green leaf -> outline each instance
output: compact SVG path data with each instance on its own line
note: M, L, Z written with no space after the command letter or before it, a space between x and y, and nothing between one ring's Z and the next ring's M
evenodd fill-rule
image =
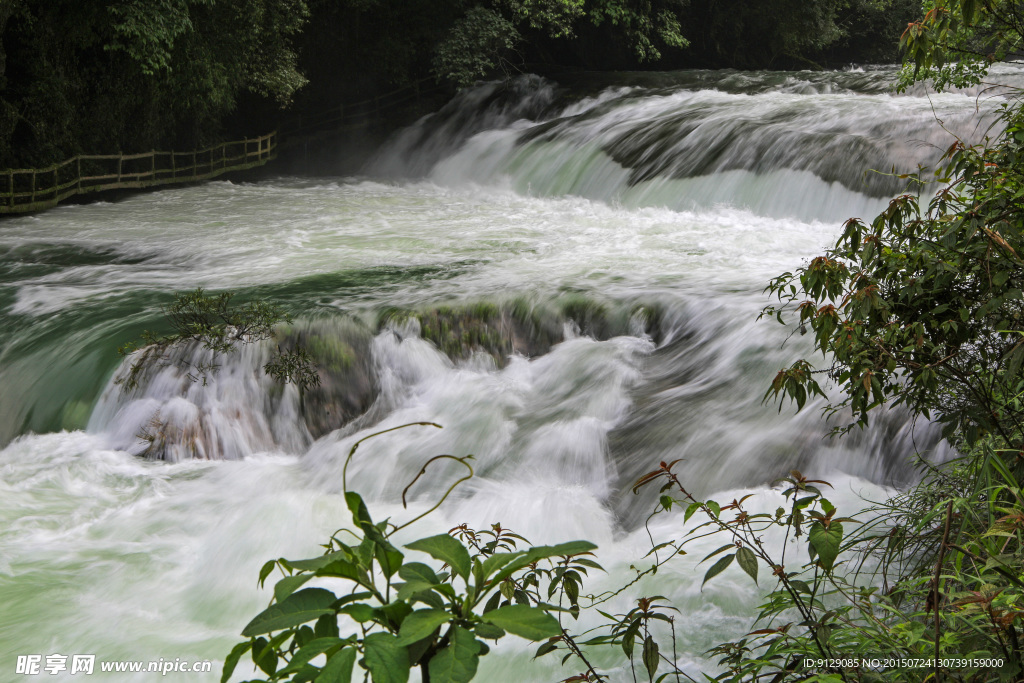
M362 586L367 587L372 584L366 571L361 569L351 562L346 559L336 559L323 566L315 570L315 576L338 577L348 579L353 581Z
M578 605L579 587L577 583L570 579L565 579L562 584L566 594L572 605Z
M559 556L572 555L577 555L596 550L597 546L592 543L585 541L573 541L551 546L539 546L532 548L527 551L526 556L529 559L529 563L542 559Z
M972 23L975 15L975 0L962 0L961 5L963 21L967 24Z
M242 631L242 635L250 637L273 631L278 631L310 622L322 615L332 613L331 605L338 599L335 594L322 588L307 588L289 596L287 600L271 605L258 614Z
M300 587L314 576L313 574L299 574L285 577L278 581L274 588L275 600L280 603L293 593Z
M407 582L401 585L396 596L398 600L408 600L416 594L431 590L439 584L425 582L416 580Z
M702 588L710 579L724 571L732 562L736 554L730 554L718 560L707 572L702 583Z
M258 585L262 588L266 579L277 565L276 560L269 560L261 568L259 575Z
M358 493L352 492L346 492L345 497L346 503L353 516L353 521L358 525L368 524L372 526L372 521L367 507Z
M333 612L331 605L338 599L333 593L321 588L307 588L290 595L284 602L273 605L255 617L243 630L241 635L249 637L299 625Z
M327 662L316 679L316 683L351 683L352 674L357 653L354 647L347 647L333 654Z
M481 638L497 640L506 635L504 630L492 624L486 622L482 622L475 625L473 629L477 636Z
M339 638L319 638L312 641L303 646L295 653L287 666L277 674L282 676L299 670L315 657L326 652L332 648L346 642Z
M252 640L237 644L226 657L222 671L221 683L227 683L234 671L240 658L252 647Z
M290 683L313 683L320 674L321 673L320 669L310 664L306 664L297 672L292 677Z
M404 558L403 554L392 547L378 544L375 555L378 563L386 577L390 579L400 568Z
M318 638L331 637L338 637L339 633L336 615L331 614L327 614L320 617L317 621L314 627L314 636Z
M435 584L439 582L436 573L426 564L415 562L411 562L403 565L398 572L399 577L407 581L421 581L431 584Z
M500 592L495 592L487 602L485 605L483 612L486 613L498 608L499 605L503 596Z
M561 635L561 629L556 619L542 610L530 606L517 604L498 608L484 614L481 618L485 621L493 624L515 635L534 641Z
M458 541L445 533L436 536L420 539L404 546L410 549L425 552L433 557L446 563L459 575L464 579L468 580L471 567L471 560L468 550Z
M450 644L435 655L428 664L428 670L431 683L467 683L473 679L476 674L481 648L481 643L475 639L472 633L458 626L452 628Z
M740 547L736 553L736 560L740 567L757 583L758 564L756 555L748 547Z
M621 646L626 656L631 659L635 642L635 639L638 634L642 624L641 620L638 616L630 625L623 634Z
M707 555L703 558L699 564L706 561L712 557L721 553L725 551L736 547L735 543L730 543L725 545L718 548Z
M648 673L651 679L656 672L659 664L659 648L657 644L649 634L644 641L642 653L642 660Z
M354 604L345 606L338 610L339 613L346 614L359 623L364 623L373 620L377 613L374 608L363 603L356 603Z
M389 578L395 574L401 567L404 556L392 545L378 528L364 521L360 526L365 535L365 538L371 540L374 546L374 555L384 574Z
M264 638L257 638L253 645L252 654L253 662L263 671L271 676L276 672L279 662L279 656L276 646L278 644L269 642ZM278 640L277 636L273 640Z
M308 625L303 625L294 633L294 640L295 646L300 648L304 646L315 639L315 631Z
M482 564L483 572L485 578L489 578L492 573L499 570L510 562L525 554L522 552L516 552L512 553L496 553L486 558Z
M701 507L700 503L696 502L690 504L686 509L684 516L684 522L689 520L692 515Z
M813 524L808 534L810 546L816 551L822 566L826 571L831 571L838 554L843 532L842 525L834 521L827 529L820 523Z
M398 644L398 638L390 634L377 632L366 636L364 644L366 668L370 671L374 683L407 683L410 672L410 663L407 649Z
M344 551L337 551L335 552L308 559L292 561L293 560L282 560L285 564L295 570L316 571L338 560L348 560L350 556L348 552Z
M406 617L400 627L398 644L403 645L408 645L428 637L440 626L456 617L445 611L433 609L425 609L412 612Z

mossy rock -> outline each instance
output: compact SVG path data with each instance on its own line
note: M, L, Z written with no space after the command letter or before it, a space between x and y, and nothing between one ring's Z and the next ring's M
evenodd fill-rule
M352 346L343 339L336 337L330 337L319 334L310 334L305 344L305 348L317 366L334 373L342 373L351 369L356 360L356 353Z
M516 350L508 331L508 324L497 305L486 303L478 303L465 306L443 306L417 314L423 339L430 341L445 354L454 359L465 358L478 351L483 351L491 355L500 363Z
M570 295L559 302L562 315L566 318L575 322L583 334L599 339L604 339L610 337L609 313L608 306L582 295Z
M433 344L452 360L463 360L480 351L489 354L499 367L504 367L513 354L529 357L544 355L565 338L565 323L573 321L582 334L601 340L619 335L646 334L658 341L661 335L660 326L661 310L655 305L612 306L581 294L573 293L553 302L534 302L522 296L502 303L480 302L441 305L418 312L400 308L385 308L379 315L379 328L405 328L412 319L418 323L420 336Z
M342 427L365 413L377 398L379 388L370 353L371 329L347 317L296 321L285 334L279 332L278 343L286 351L302 346L313 360L321 385L307 390L302 397L302 415L308 431L316 438Z

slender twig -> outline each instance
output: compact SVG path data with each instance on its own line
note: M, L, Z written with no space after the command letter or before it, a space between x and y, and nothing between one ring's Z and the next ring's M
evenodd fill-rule
M412 422L387 429L371 434L360 439L353 444L347 456L343 467L342 476L343 480L342 485L343 492L348 492L347 481L347 469L358 447L365 441L374 437L401 429L413 426L432 426L441 429L441 425L431 422Z
M943 536L936 565L933 583L933 600L935 639L934 673L936 683L940 680L940 608L939 604L940 598L940 585L941 573L948 541L952 513L953 501L948 501Z
M403 491L402 498L404 508L406 505L406 494L411 487L426 470L427 466L432 462L439 459L451 459L465 466L469 471L469 473L451 484L442 497L438 500L434 506L403 524L395 527L387 534L389 536L423 518L438 509L452 492L462 483L471 479L474 475L474 471L472 467L466 460L472 459L473 455L469 455L460 457L445 454L432 457L423 467L413 480Z

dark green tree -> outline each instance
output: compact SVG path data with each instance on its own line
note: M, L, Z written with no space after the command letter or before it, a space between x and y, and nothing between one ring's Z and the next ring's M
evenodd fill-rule
M1021 49L1021 40L1024 33L1024 3L1017 0L927 0L924 4L924 16L907 27L900 40L907 57L900 85L905 88L913 82L928 79L939 90L950 86L961 87L979 84L987 74L990 65L999 62L1018 62L1024 54Z
M40 165L78 153L131 152L157 148L189 149L217 139L223 117L233 110L241 93L252 92L285 105L305 82L297 69L297 58L292 42L308 15L304 0L162 0L158 2L99 0L7 0L0 9L2 40L0 67L0 166Z

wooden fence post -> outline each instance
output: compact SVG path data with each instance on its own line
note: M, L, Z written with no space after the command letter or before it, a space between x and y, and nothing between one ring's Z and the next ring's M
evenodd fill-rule
M51 206L70 196L106 188L111 189L122 187L128 177L134 179L129 185L137 187L148 187L160 181L178 181L177 152L164 152L150 149L150 167L148 171L125 169L123 162L138 159L140 170L146 154L126 155L122 153L98 156L78 155L52 167L35 169L0 169L0 177L6 176L6 192L0 190L0 213L34 210L40 206ZM186 156L191 155L191 167L182 167L184 183L209 178L219 172L256 166L267 162L273 157L278 131L272 131L266 135L234 141L223 142L206 150L195 150L180 153ZM157 168L157 155L170 155L169 168ZM18 175L30 176L28 191L15 180ZM115 158L117 162L116 176L106 166L106 162ZM228 158L237 145L243 148L242 156ZM73 167L75 176L70 179L61 169ZM210 156L200 164L207 170L200 172L199 156L204 153ZM97 176L86 176L95 161ZM157 175L171 171L170 180ZM52 176L52 184L47 188L45 179ZM23 197L29 198L24 202L18 202ZM83 157L87 167L83 169ZM116 182L109 182L116 177Z

